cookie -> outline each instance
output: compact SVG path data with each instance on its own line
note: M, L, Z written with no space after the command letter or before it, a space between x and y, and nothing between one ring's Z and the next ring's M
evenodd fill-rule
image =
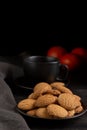
M75 115L75 110L74 109L69 111L68 112L68 117L71 117Z
M60 96L58 95L62 93L58 90L50 89L52 90L49 90L45 93L47 94L51 94L55 96Z
M66 87L65 88L65 84L60 82L54 82L50 84L52 88L59 90L61 93L68 93L72 94L72 91Z
M34 108L34 103L35 105L36 100L32 99L24 99L20 101L17 106L18 106L19 109L24 110L30 110Z
M75 98L80 101L81 101L81 97L77 95L74 94Z
M36 84L34 88L33 99L36 99L40 96L44 94L48 91L52 89L50 85L49 84L44 82L39 82L41 83Z
M83 106L82 105L80 106L75 109L75 113L79 113L83 111Z
M26 112L27 115L32 116L36 116L36 110L38 109L32 109L34 110L30 110Z
M58 99L58 103L63 107L68 110L72 110L81 105L81 102L77 99L76 98L73 94L67 93L63 93L59 95Z
M36 84L33 90L34 92L38 90L38 91L46 89L44 90L48 89L47 90L51 89L51 87L48 83L44 82L39 82L41 83Z
M27 98L31 99L35 99L34 94L35 93L30 93L32 94L29 94Z
M36 111L36 116L42 118L49 118L47 119L51 118L47 111L48 110L44 107L45 108L38 108Z
M48 105L56 102L57 98L57 97L50 94L46 94L41 96L36 100L35 105L35 107L44 107Z
M63 118L67 117L68 113L68 111L62 107L56 104L51 104L47 106L47 110L48 114L54 118Z

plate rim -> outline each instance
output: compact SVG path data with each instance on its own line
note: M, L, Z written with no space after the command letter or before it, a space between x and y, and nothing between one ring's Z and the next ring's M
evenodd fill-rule
M84 110L82 112L71 117L60 118L56 118L52 119L54 118L51 118L47 119L49 118L44 118L33 116L27 115L23 110L19 109L17 105L16 106L16 110L21 114L25 116L31 118L36 119L49 120L53 120L51 121L56 120L68 120L77 118L83 115L87 112L87 105L84 105L83 102L82 103L84 107Z

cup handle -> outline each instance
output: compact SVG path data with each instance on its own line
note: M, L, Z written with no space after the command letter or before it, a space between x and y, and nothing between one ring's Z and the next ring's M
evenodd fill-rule
M59 76L55 79L58 81L62 81L60 82L64 81L67 81L68 79L69 73L69 69L67 65L63 64L60 63L60 69Z

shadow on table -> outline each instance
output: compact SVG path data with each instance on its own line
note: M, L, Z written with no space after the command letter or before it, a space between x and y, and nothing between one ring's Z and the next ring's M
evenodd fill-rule
M66 128L64 129L70 128L68 129L72 128L73 128L73 129L77 127L80 128L81 127L80 122L80 117L75 119L65 120L53 120L39 119L30 119L29 117L25 117L23 116L29 126L32 130L35 128L40 129L44 129L42 130L47 129L51 129L49 130L53 129L57 129L57 130L61 128L62 129L63 129Z

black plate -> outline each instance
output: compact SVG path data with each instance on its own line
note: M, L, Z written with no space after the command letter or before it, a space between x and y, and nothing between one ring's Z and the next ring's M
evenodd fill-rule
M32 82L27 79L24 77L20 77L18 78L14 81L15 85L21 88L27 89L31 89L34 88L35 82Z
M87 112L87 106L82 103L84 110L82 112L71 117L64 118L60 118L50 119L42 118L34 116L27 115L24 111L21 110L16 106L17 111L24 116L30 119L34 119L45 120L49 120L49 121L53 120L51 121L56 120L68 120L72 119L77 118L83 115Z
M20 77L18 78L14 81L15 85L21 88L27 89L31 89L35 87L34 86L39 82L35 81L30 81L24 77ZM69 80L65 81L56 80L56 81L63 82L67 85L71 82Z

